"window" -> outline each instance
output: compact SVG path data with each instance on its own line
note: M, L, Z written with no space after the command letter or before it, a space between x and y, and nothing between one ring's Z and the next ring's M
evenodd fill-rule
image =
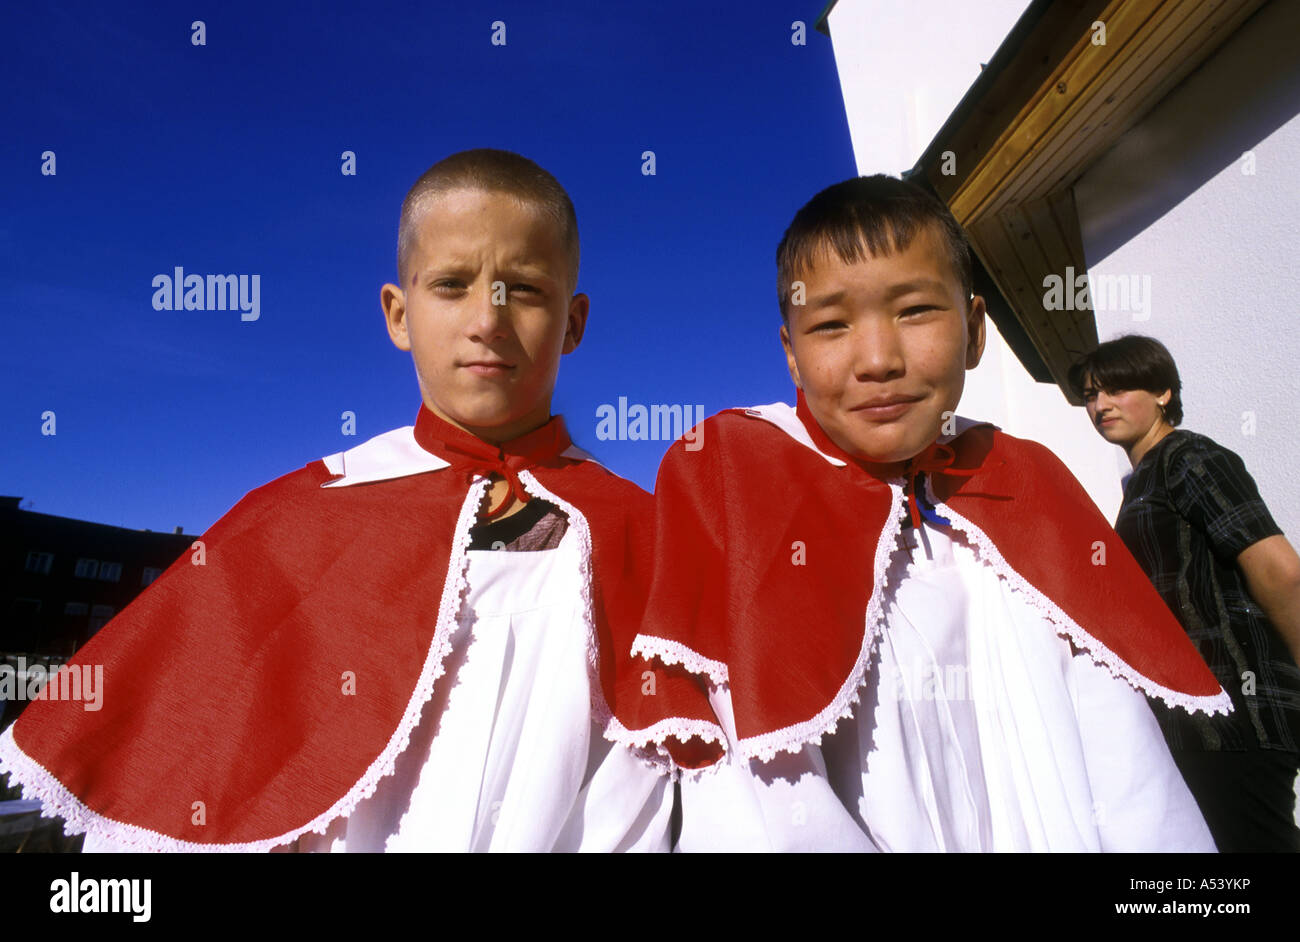
M75 577L91 579L95 578L98 571L98 561L91 559L81 558L77 560L75 570Z
M29 551L26 558L25 571L40 574L49 574L51 570L53 558L53 554L46 552Z
M87 603L81 602L68 602L65 604L64 615L81 616L86 615L88 611L88 607Z
M115 562L101 562L99 566L98 579L102 581L106 581L115 582L119 581L121 573L121 563Z
M144 567L141 585L148 586L161 575L163 569L152 567Z

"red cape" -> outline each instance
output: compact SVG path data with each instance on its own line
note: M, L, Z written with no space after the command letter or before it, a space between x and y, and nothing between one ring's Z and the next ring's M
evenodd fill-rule
M487 483L483 470L502 471L515 487L552 501L567 513L584 552L594 719L629 746L647 745L610 714L624 676L635 690L645 666L627 655L645 605L653 522L650 496L571 445L561 418L497 450L421 409L415 427L394 430L348 451L319 460L249 493L202 536L203 565L187 552L77 653L72 664L103 665L102 709L88 712L79 701L35 700L0 740L0 766L51 814L63 816L69 833L88 831L147 850L266 850L346 815L392 770L440 676L461 601L469 533ZM689 686L677 695L696 698L684 713L660 699L664 711L707 720L708 704ZM703 742L673 745L687 759Z
M886 572L906 506L903 478L881 479L847 456L827 438L801 401L798 411L784 404L721 412L701 425L698 451L676 441L661 464L656 487L656 563L646 620L633 652L699 675L730 690L741 754L763 759L819 741L856 703L882 623ZM1005 434L990 425L961 420L962 432L947 442L955 457L949 470L925 474L928 501L976 546L979 555L1080 651L1142 692L1189 710L1228 712L1230 700L1127 549L1067 468L1045 446Z

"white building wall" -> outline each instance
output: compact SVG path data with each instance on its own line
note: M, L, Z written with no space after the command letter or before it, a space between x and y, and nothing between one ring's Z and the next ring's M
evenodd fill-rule
M1205 434L1241 455L1275 518L1294 544L1300 544L1300 476L1294 466L1300 417L1296 372L1300 358L1300 184L1300 3L1279 2L1266 5L1104 156L1076 185L1075 194L1090 273L1149 277L1150 309L1097 312L1098 334L1103 341L1130 332L1158 338L1173 353L1183 384L1184 428ZM1114 449L1113 468L1128 470L1122 451ZM1245 174L1247 150L1254 156L1254 174Z
M929 0L922 5L908 0L840 0L827 18L859 174L885 172L897 175L914 165L1029 4L1024 0ZM1113 521L1121 498L1111 447L1093 431L1082 409L1071 407L1056 385L1034 382L989 320L985 356L979 368L967 374L967 384L958 410L961 415L992 421L1008 433L1044 443L1066 462L1109 519Z

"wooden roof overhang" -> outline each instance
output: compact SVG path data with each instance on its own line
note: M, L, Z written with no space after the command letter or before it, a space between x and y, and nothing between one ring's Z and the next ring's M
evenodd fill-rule
M1093 310L1046 310L1044 279L1087 271L1072 186L1097 160L1267 0L1042 0L1031 4L907 177L928 184L949 206L968 233L977 258L977 289L985 294L991 316L1010 346L1036 380L1057 383L1075 406L1081 404L1068 388L1066 373L1073 360L1097 347L1098 339ZM1105 26L1105 44L1096 43L1098 21Z

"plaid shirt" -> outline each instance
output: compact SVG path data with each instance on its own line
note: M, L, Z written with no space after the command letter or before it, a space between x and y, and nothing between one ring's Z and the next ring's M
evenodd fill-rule
M1300 751L1300 672L1282 638L1247 591L1244 577L1234 562L1239 553L1259 540L1281 533L1239 456L1203 435L1176 429L1151 448L1128 479L1115 529L1131 551L1233 701L1235 711L1230 717L1193 715L1150 700L1171 750L1244 750L1264 748Z

